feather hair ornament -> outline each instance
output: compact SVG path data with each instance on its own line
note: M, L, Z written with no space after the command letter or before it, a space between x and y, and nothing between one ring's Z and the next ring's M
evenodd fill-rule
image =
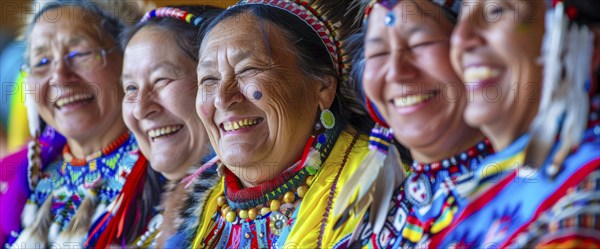
M380 125L376 124L371 133L369 140L369 152L363 161L347 182L353 183L353 187L347 186L341 190L338 196L337 204L334 207L333 213L337 220L334 229L339 227L346 220L353 215L365 212L367 208L371 208L369 220L373 226L373 231L379 231L383 226L392 195L394 190L393 186L398 186L402 181L406 177L401 167L401 162L399 153L397 149L391 142L393 139L391 130Z
M34 215L35 219L30 226L26 226L17 240L13 245L23 248L45 248L47 245L49 236L49 228L54 225L52 213L52 202L53 196L49 195L44 202L40 208L38 213Z
M593 48L593 33L585 26L580 26L574 23L570 23L565 11L564 2L558 1L554 9L550 8L546 14L546 32L543 44L543 56L544 74L541 100L539 110L530 128L531 138L526 150L525 165L537 168L546 163L550 164L544 169L547 176L554 177L560 172L562 163L571 151L577 148L585 130L589 104L585 83L589 78L591 70L590 65ZM553 146L557 137L562 141L549 162L544 162Z
M98 202L98 198L97 191L93 189L87 189L86 192L85 198L78 208L76 213L71 219L66 229L61 232L55 242L56 244L61 245L67 245L71 243L79 243L85 239L94 217L89 215L95 212L97 207Z
M40 118L37 111L35 95L25 95L25 105L27 110L27 114L29 130L32 139L28 144L28 151L27 160L28 158L27 168L28 184L30 191L36 190L35 189L39 180L42 169L41 150L41 145L39 140L40 136ZM34 223L38 213L38 207L37 203L28 200L23 209L21 215L21 219L23 227L29 227ZM26 79L26 73L24 73Z

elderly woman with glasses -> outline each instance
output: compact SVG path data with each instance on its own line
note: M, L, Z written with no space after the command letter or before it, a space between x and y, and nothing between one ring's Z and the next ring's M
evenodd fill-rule
M24 187L23 193L30 193L25 207L15 199L10 213L17 217L21 214L21 230L12 223L10 236L17 240L13 245L18 247L83 246L91 245L98 236L88 236L88 234L108 233L115 236L109 240L119 239L119 244L132 242L144 228L158 201L160 190L158 175L147 166L146 159L137 152L137 142L125 125L121 113L121 101L123 94L119 86L123 55L116 38L123 27L121 22L95 4L82 1L71 1L46 4L34 17L27 34L26 73L27 102L31 129L35 139L31 146L26 165L27 169L28 186ZM40 138L38 114L49 127ZM103 226L110 219L119 220L120 226ZM56 133L63 134L65 140L56 139Z

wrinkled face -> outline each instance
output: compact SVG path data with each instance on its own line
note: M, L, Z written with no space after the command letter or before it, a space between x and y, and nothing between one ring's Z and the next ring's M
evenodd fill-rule
M36 105L39 112L44 121L55 128L69 139L85 140L98 134L104 134L115 128L122 129L114 123L121 123L121 105L122 93L119 86L122 62L122 56L118 49L114 49L116 45L109 37L96 23L86 20L85 13L79 8L68 8L64 7L47 11L33 27L28 44L30 50L28 61L31 71L27 81L27 90L35 91ZM68 66L62 58L68 54L75 65ZM34 70L47 72L47 76L41 77L34 77ZM106 55L104 64L102 62L102 55L98 51L102 49L109 50ZM88 68L82 65L97 65ZM61 17L57 19L44 18L47 17Z
M266 180L280 172L301 156L301 152L312 130L320 104L318 83L308 79L301 73L296 62L295 52L289 41L281 36L282 30L266 22L261 22L250 15L243 15L223 21L213 28L203 42L200 51L200 62L197 69L199 88L196 103L197 111L207 129L212 144L221 159L230 169L261 168L257 176L245 176L259 182Z
M497 129L507 129L511 124L528 127L524 122L525 116L536 114L542 75L542 67L536 62L540 55L542 41L544 29L544 12L546 8L544 1L515 1L501 0L492 2L482 1L475 1L468 5L463 7L461 17L452 37L452 51L451 55L454 68L466 84L471 96L470 101L465 112L465 118L468 123L483 128L493 126Z
M153 27L146 27L137 32L130 41L125 50L122 82L125 95L123 103L123 116L126 124L135 135L143 153L149 160L153 169L164 174L168 178L173 180L181 178L190 166L199 162L207 152L208 142L208 137L200 119L196 114L194 106L197 89L196 78L196 64L177 44L171 31Z
M372 100L394 132L396 139L412 150L421 150L434 147L439 147L438 142L447 141L446 137L460 127L465 127L462 115L466 101L464 87L452 69L449 57L449 41L453 26L444 15L430 16L420 10L436 10L441 13L439 8L428 1L403 1L394 6L391 11L377 3L372 10L369 20L365 43L365 68L363 79L365 94ZM386 17L389 13L395 16L394 25L386 25Z

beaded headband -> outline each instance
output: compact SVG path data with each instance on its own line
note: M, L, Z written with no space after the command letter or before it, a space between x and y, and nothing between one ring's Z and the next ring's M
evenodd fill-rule
M172 18L181 20L193 25L196 26L200 25L203 18L200 16L196 16L186 11L177 8L171 7L161 7L147 12L144 16L140 21L140 23L146 22L154 18Z
M270 6L276 8L286 11L296 16L309 25L317 34L320 37L323 44L327 49L331 60L340 78L345 79L348 74L350 66L346 64L346 60L344 60L344 54L341 48L341 43L338 38L333 25L326 20L309 2L298 0L242 0L237 4L229 8L233 8L239 6L250 5L250 4Z

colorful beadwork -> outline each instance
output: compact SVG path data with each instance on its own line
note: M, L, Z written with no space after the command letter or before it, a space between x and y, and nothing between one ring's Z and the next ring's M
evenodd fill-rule
M395 191L392 198L389 213L382 231L377 234L372 234L373 238L367 241L374 248L391 248L418 247L432 235L440 232L450 224L457 210L458 204L457 200L460 196L459 187L468 182L472 177L472 172L480 166L483 158L494 152L488 140L486 139L453 157L433 163L425 164L414 162L409 176ZM363 229L370 229L368 226Z
M234 248L244 247L252 243L257 243L261 245L275 245L279 238L285 238L289 233L297 215L297 207L313 182L314 176L320 168L320 164L325 161L340 132L340 128L334 127L308 140L302 158L293 165L291 170L285 172L279 177L253 188L243 188L240 184L238 178L229 170L225 167L223 168L224 180L224 196L220 196L215 199L218 208L212 219L214 226L210 232L208 237L204 239L205 246L215 245L219 249L221 245ZM317 169L317 171L311 173L308 168ZM349 146L348 153L353 146ZM257 242L251 242L254 238ZM256 239L253 234L258 235Z
M600 146L600 124L591 120L591 116L578 148L570 153L561 165L561 170L554 176L545 175L545 170L561 141L558 137L545 164L538 169L525 166L515 167L519 165L523 165L525 150L530 142L530 134L524 134L501 151L487 158L482 164L493 165L494 170L488 170L492 167L481 167L470 181L476 186L466 193L470 201L463 207L459 220L454 220L448 228L432 238L430 243L441 248L458 245L493 245L499 248L520 247L585 248L585 241L598 244L597 234L600 217L600 199L600 156L597 151ZM590 113L598 113L600 109L600 94L590 98ZM573 236L573 231L578 231L577 236ZM485 171L496 171L490 175Z
M60 226L61 230L65 228L81 203L85 197L87 189L96 190L100 204L108 205L119 194L127 176L138 158L137 154L131 152L137 150L137 144L135 138L127 132L125 141L115 145L112 151L106 150L107 154L95 158L86 165L80 166L76 166L69 163L64 156L50 163L43 172L42 177L35 190L31 195L28 201L41 205L48 198L53 198L52 202L52 213L54 216L54 222ZM89 166L93 163L94 167Z
M201 24L203 18L200 16L196 16L186 11L177 8L169 7L163 7L147 12L141 20L140 23L146 22L153 18L163 18L168 17L181 20L190 24L197 26Z

